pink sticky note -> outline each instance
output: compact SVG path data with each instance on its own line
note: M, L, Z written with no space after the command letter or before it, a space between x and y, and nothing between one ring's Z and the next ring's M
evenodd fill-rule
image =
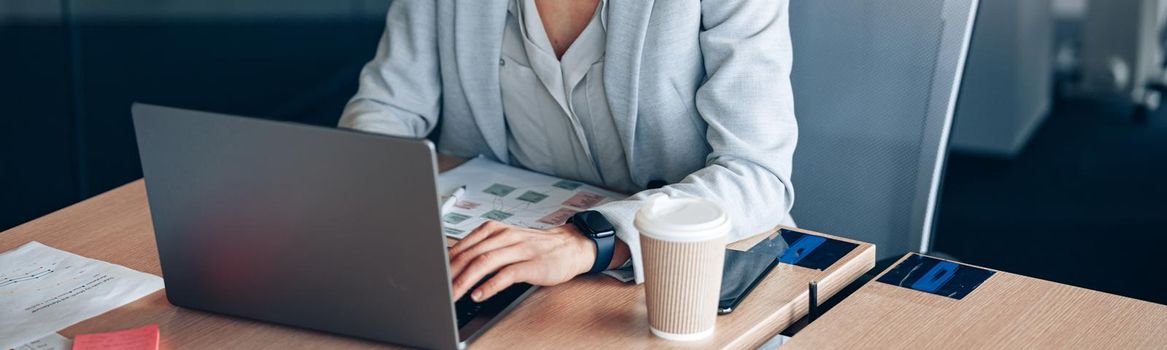
M143 327L113 332L78 335L74 338L73 347L74 350L158 350L160 338L159 329L157 325L149 325Z

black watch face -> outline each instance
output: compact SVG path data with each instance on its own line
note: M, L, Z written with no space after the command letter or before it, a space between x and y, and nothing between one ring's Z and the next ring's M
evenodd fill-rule
M583 233L596 238L602 238L611 236L615 234L613 225L601 214L595 211L584 211L574 215L572 221Z

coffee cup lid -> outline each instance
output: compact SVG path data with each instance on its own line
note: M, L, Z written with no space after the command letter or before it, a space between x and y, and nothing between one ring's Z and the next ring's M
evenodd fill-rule
M641 233L658 240L679 241L702 241L718 237L727 233L730 229L730 221L723 209L718 205L710 201L698 198L672 198L662 193L657 193L649 197L644 205L636 212L635 225Z

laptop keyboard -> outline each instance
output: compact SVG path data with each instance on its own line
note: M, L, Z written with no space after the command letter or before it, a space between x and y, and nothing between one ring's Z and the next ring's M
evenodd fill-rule
M476 317L482 310L484 303L479 303L475 302L467 296L465 296L455 302L455 310L457 318L457 324L459 328L463 327ZM490 300L485 301L490 303Z
M455 301L455 311L458 327L461 328L478 319L484 319L483 322L488 321L502 312L515 300L533 286L525 283L520 283L511 286L492 297L482 302L474 302L470 297L471 292L468 292L461 298ZM475 286L469 290L472 291L479 286ZM490 278L484 278L484 281Z

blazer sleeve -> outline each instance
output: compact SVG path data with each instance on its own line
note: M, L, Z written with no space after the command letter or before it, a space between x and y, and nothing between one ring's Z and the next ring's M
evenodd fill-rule
M347 104L339 123L340 127L407 137L424 137L437 125L440 109L441 85L439 70L435 0L397 0L392 2L387 12L385 30L379 42L374 58L364 66L360 73L358 91Z
M675 197L699 197L715 202L727 210L734 226L727 241L734 241L767 231L780 223L793 224L789 214L795 196L791 182L792 159L797 140L797 125L794 112L792 88L789 78L792 64L792 50L787 14L788 0L721 0L702 2L702 31L699 38L706 71L706 80L696 93L696 108L708 126L706 138L712 152L706 157L706 166L689 175L679 182L656 190L643 191L626 200L608 203L596 208L616 226L618 235L631 249L637 284L643 281L638 232L632 224L635 212L649 195L662 192Z

